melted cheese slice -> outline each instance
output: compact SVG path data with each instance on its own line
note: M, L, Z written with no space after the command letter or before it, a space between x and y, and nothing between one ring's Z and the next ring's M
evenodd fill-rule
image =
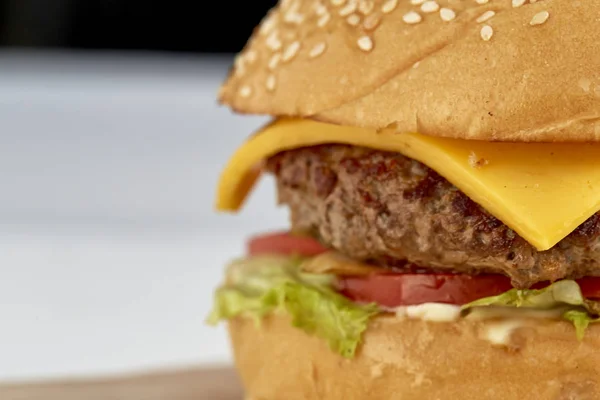
M400 133L334 125L307 120L282 119L269 125L252 137L235 153L222 173L218 188L217 209L224 211L235 211L239 209L259 176L265 159L281 151L322 144L347 144L400 153L421 162L434 170L539 250L548 250L600 209L600 143L507 143L437 138L414 133Z

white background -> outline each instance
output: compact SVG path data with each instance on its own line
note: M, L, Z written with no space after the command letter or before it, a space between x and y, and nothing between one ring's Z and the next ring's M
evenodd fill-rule
M209 328L203 323L210 307L212 292L221 278L226 261L243 253L244 238L251 233L287 227L287 211L276 207L272 179L264 179L240 215L219 215L212 209L218 173L234 150L266 118L235 116L215 103L216 91L229 66L229 58L208 59L141 54L41 54L0 52L0 380L43 378L125 372L148 368L227 363L231 360L224 328Z

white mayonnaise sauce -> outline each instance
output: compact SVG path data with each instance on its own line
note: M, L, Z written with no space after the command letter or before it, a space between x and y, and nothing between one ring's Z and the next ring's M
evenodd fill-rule
M426 303L418 305L398 307L394 309L397 318L437 322L453 322L462 318L474 321L484 321L479 336L491 344L501 346L509 346L514 331L530 324L532 319L560 319L565 310L560 308L546 310L538 309L491 306L473 308L466 316L461 316L461 306L438 303Z
M396 315L400 318L419 319L419 320L435 322L449 322L457 320L460 315L460 307L455 305L436 303L424 303L424 304L409 306L403 306L395 309Z
M494 345L506 346L510 345L512 335L515 330L525 325L523 320L519 319L506 319L506 320L491 322L485 325L480 337L485 340Z

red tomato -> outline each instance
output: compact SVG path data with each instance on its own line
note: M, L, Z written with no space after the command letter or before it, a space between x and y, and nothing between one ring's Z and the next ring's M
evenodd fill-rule
M600 277L587 277L577 280L577 281L582 291L583 296L589 299L593 299L597 300L600 299Z
M511 289L510 280L504 276L488 275L473 276L469 275L437 274L379 274L367 276L347 277L341 278L339 282L340 292L353 300L361 302L374 302L383 306L394 307L402 305L413 305L431 302L454 304L464 304L478 299L503 293Z
M498 295L512 289L510 279L501 275L487 275L439 274L378 274L367 276L340 277L338 285L340 292L354 301L370 303L374 302L382 306L393 307L405 305L412 305L433 302L462 305L486 297ZM587 277L577 281L581 287L584 298L600 298L600 277ZM548 284L538 284L534 288L542 288Z
M254 237L248 241L247 250L249 255L272 254L293 255L312 256L320 254L328 250L316 240L310 237L306 236L295 235L288 232L275 232L277 233L266 234Z

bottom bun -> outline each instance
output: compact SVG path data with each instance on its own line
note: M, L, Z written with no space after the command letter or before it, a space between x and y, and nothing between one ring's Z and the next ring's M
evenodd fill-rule
M258 325L251 319L238 318L229 322L229 329L237 367L246 391L246 400L297 400L302 399L345 400L371 399L392 400L514 400L595 400L600 399L600 326L590 326L583 341L577 341L572 324L561 321L529 319L517 324L514 320L502 323L489 321L482 322L465 320L447 323L404 320L390 315L374 318L364 336L364 340L353 359L345 359L329 349L325 341L308 335L291 325L290 319L283 316L271 316Z

